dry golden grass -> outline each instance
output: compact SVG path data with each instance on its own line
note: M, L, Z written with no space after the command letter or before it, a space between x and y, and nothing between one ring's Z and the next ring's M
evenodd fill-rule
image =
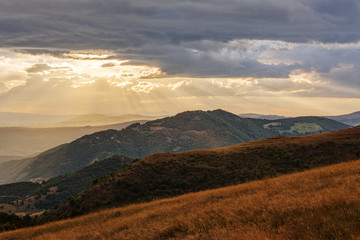
M166 199L98 212L77 218L51 223L41 226L13 231L0 234L0 239L37 239L41 240L64 239L171 239L293 239L360 239L360 160L303 172L260 181L256 181L240 185L185 195L170 199Z

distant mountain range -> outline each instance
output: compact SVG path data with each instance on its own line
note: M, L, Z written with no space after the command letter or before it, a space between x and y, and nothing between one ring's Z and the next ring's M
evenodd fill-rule
M17 126L27 126L35 124L42 124L55 123L65 121L73 117L72 115L50 115L40 114L22 113L4 112L0 112L0 126L2 127Z
M25 114L21 113L0 113L0 161L23 159L42 152L59 145L70 142L85 135L100 131L111 129L119 130L134 123L143 123L149 120L153 120L159 118L154 116L134 115L109 116L98 114L85 115L74 117L66 116L64 117L49 115Z
M59 126L64 127L72 127L77 126L75 127L88 126L100 126L112 124L116 124L124 122L143 120L154 120L165 116L151 116L139 115L131 114L116 116L110 116L99 114L90 114L88 115L84 115L72 118L66 121L61 122L56 124Z
M143 123L149 120L157 119L161 117L138 115L132 115L110 116L98 114L92 114L73 117L69 116L37 115L35 114L9 113L0 113L0 162L28 158L61 144L70 142L82 136L96 132L111 129L119 130L136 122ZM328 116L328 118L353 126L360 125L360 111L355 113L338 116ZM284 119L285 116L253 114L240 114L241 117L246 118L267 119L269 120ZM13 125L31 125L31 127L1 127L2 124ZM52 121L56 122L50 123Z
M46 128L13 127L0 127L0 162L4 159L10 160L23 159L28 156L38 154L51 148L58 146L58 145L70 142L85 135L110 129L120 130L134 123L143 123L147 121L138 119L133 121L120 123L112 125L97 126L91 127L90 126L84 127L68 127Z
M130 114L116 116L112 116L100 114L90 114L77 116L71 115L50 115L38 114L20 113L4 112L0 112L0 127L21 127L44 128L74 127L95 126L111 125L125 122L141 120L152 120L157 119L164 116L150 116Z
M157 153L135 162L106 178L99 181L90 188L46 213L42 218L49 220L65 218L105 208L169 197L186 193L221 187L279 175L352 160L360 158L360 127L307 136L295 137L279 136L257 141L248 142L224 148L204 150L195 150L179 153Z
M353 126L359 126L360 124L360 111L352 113L342 115L334 116L330 116L326 117L329 118L339 122Z
M195 149L205 149L222 147L253 140L261 139L281 134L292 136L311 134L348 128L348 126L329 119L318 117L304 117L275 120L246 119L222 110L214 111L194 111L181 113L174 116L147 122L143 124L133 124L120 131L114 130L109 130L84 136L70 143L59 146L34 157L23 160L5 162L0 164L0 184L22 181L39 181L63 174L74 172L96 161L115 155L122 155L134 158L141 158L153 153L164 152L177 152Z
M349 125L353 126L357 126L360 125L360 111L352 113L343 115L331 116L323 116L323 117L335 120L336 121ZM267 115L252 113L248 113L244 114L239 114L239 116L245 118L249 118L264 119L273 120L286 118L288 117L277 115Z
M0 155L0 163L3 162L4 162L12 160L17 160L24 159L25 156L24 155L20 156L8 155ZM29 155L28 157L30 157Z

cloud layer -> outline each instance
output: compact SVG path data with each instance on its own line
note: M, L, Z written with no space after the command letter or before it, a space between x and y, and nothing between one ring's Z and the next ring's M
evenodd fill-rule
M304 110L311 103L310 98L339 99L344 102L360 100L360 2L356 0L259 0L172 0L168 1L126 0L60 0L56 1L40 0L14 0L0 2L0 111L10 111L46 112L58 106L61 98L64 110L71 105L80 111L96 112L99 108L110 113L119 104L128 106L128 113L134 108L145 112L145 105L150 109L160 108L166 103L173 109L184 109L195 106L194 101L204 108L227 106L241 112L241 108L257 107L269 110L269 104L261 101L270 101L279 108L287 105L280 102L292 99L299 105L302 98ZM240 106L233 102L243 102ZM314 112L321 107L313 107Z
M2 32L0 41L3 46L24 46L77 48L81 49L88 48L126 48L139 47L148 43L178 43L199 40L228 41L234 39L273 39L300 42L316 41L327 42L352 42L360 40L360 16L359 12L360 4L358 0L345 0L341 2L334 0L229 0L225 2L221 0L203 0L195 1L187 0L155 1L137 0L106 0L102 1L92 0L62 0L58 1L36 0L13 0L0 2L0 31Z

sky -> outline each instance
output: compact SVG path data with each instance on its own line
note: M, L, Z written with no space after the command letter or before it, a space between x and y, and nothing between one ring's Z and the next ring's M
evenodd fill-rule
M78 114L99 113L113 115L130 114L147 114L151 115L174 114L181 111L222 109L237 113L259 113L291 116L308 115L333 115L360 111L360 1L356 0L154 0L0 0L0 112L18 112L48 114Z

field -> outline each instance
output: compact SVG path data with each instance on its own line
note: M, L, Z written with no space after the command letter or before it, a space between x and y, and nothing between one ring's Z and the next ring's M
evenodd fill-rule
M41 226L13 231L0 234L0 239L130 239L360 239L360 160L293 174L229 187L189 194L174 198L161 200L119 208L110 209L76 218L51 223Z
M290 127L290 129L286 131L282 131L282 134L286 134L286 133L290 134L299 133L304 134L314 132L320 132L323 130L321 126L319 124L315 123L295 123L294 125Z

